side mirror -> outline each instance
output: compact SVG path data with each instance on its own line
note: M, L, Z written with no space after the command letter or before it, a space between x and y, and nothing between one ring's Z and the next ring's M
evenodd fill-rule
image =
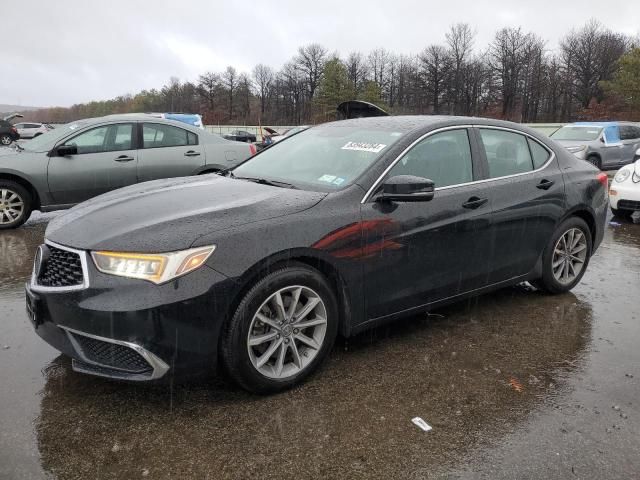
M382 194L377 197L377 201L413 202L428 201L433 199L435 185L433 181L422 177L407 175L399 175L387 179L383 185Z
M56 155L62 157L74 155L78 155L78 150L76 145L61 145L57 147L56 151Z

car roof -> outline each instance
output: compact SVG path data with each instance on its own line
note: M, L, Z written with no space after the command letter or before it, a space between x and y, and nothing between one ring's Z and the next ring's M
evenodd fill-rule
M357 118L337 121L323 124L320 126L349 126L365 128L379 129L402 132L408 132L413 130L439 126L472 125L478 125L495 126L520 130L529 133L533 130L521 124L512 122L487 118L458 116L434 115L405 115L403 116L384 116Z
M157 117L151 114L137 113L128 113L124 114L115 114L92 118L82 119L77 120L78 123L82 122L84 126L107 122L129 121L142 121L158 123L164 123L170 125L174 125L178 127L192 129L201 133L199 128L191 124L169 119Z

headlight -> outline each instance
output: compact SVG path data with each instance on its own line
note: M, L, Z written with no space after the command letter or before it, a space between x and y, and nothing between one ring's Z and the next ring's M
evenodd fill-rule
M614 178L615 182L620 183L624 182L629 176L631 172L627 169L622 169L616 174Z
M581 146L572 146L566 147L569 152L574 153L574 154L585 150L587 146L583 145Z
M147 280L157 284L164 283L175 278L193 271L202 266L214 251L216 246L207 246L175 252L158 254L126 253L122 252L96 251L91 254L97 269L102 273L119 276Z

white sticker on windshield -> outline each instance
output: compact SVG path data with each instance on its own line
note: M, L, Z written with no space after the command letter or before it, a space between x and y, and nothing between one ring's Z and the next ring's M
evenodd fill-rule
M319 181L331 183L332 182L336 179L336 176L326 174L322 176L317 180Z
M378 153L387 146L384 144L373 143L357 142L348 142L340 149L348 150L363 151L375 153Z
M337 177L332 183L339 186L340 185L343 183L344 183L345 179L340 177Z

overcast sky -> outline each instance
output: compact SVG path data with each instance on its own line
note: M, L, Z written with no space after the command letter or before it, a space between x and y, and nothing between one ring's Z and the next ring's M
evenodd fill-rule
M595 18L611 29L634 35L640 33L640 8L638 0L554 0L489 0L408 1L290 0L261 1L123 0L29 0L10 2L10 8L3 8L0 24L0 103L34 106L63 106L161 87L172 75L184 80L196 80L199 74L208 70L219 71L230 65L248 73L256 63L265 63L276 69L293 56L300 45L317 42L344 56L350 51L359 50L365 53L379 46L397 53L416 54L429 44L443 42L445 32L452 23L468 22L477 33L476 48L485 48L499 27L520 25L527 31L533 31L547 40L549 49L555 49L560 38L573 27Z

